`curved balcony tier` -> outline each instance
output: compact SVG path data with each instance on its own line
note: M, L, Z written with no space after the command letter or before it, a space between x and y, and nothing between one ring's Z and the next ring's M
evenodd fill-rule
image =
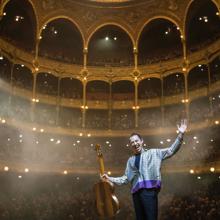
M78 65L72 64L68 64L41 57L39 59L36 64L34 54L31 54L23 50L16 47L0 37L1 53L8 58L11 62L15 62L26 66L31 69L33 73L42 72L49 72L54 75L61 78L67 77L71 77L76 78L83 81L83 78L86 76L87 81L97 80L110 81L112 82L120 80L127 80L134 81L135 77L139 80L150 77L162 78L174 72L183 72L183 59L181 58L174 59L171 61L166 61L155 64L137 66L136 70L133 66L127 67L113 67L109 66L105 67L95 67L89 66L85 67ZM187 68L188 70L200 64L206 64L220 53L220 38L213 43L197 52L191 53L188 58L189 62Z

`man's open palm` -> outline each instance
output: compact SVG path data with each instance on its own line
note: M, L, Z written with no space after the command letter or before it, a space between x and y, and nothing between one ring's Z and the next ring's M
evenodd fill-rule
M185 119L181 120L181 124L179 125L177 124L178 131L182 133L184 133L186 131L187 127L187 121L188 120Z

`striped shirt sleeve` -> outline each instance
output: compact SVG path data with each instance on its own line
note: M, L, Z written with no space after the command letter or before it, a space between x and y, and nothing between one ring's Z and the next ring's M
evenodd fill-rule
M179 133L176 139L170 147L162 149L158 149L158 153L159 153L161 159L163 160L168 158L174 155L179 149L183 141L183 133Z
M130 165L129 161L128 159L125 172L123 176L119 177L109 177L109 180L114 183L118 185L121 185L126 184L130 181L128 180Z

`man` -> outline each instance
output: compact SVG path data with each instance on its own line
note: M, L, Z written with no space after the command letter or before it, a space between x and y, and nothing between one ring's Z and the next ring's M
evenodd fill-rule
M128 159L126 168L124 176L118 177L110 177L106 174L102 175L102 179L110 181L118 185L127 184L129 181L131 185L131 191L137 220L156 220L158 213L158 194L161 187L161 172L160 174L161 163L164 159L169 158L177 152L181 145L183 140L183 136L186 130L187 126L187 121L185 120L181 120L181 124L177 126L179 133L176 139L172 145L168 148L160 149L143 149L143 139L139 134L135 133L131 134L129 138L130 145L134 154Z

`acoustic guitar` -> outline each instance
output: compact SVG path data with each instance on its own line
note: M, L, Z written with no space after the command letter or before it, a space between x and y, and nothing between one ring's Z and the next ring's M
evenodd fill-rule
M119 211L119 202L117 198L114 194L114 184L106 180L100 180L99 182L94 185L94 189L96 197L96 206L97 212L100 217L104 217L109 218L114 217ZM98 158L100 170L100 174L103 175L104 173L104 163L100 145L96 145L97 158Z

